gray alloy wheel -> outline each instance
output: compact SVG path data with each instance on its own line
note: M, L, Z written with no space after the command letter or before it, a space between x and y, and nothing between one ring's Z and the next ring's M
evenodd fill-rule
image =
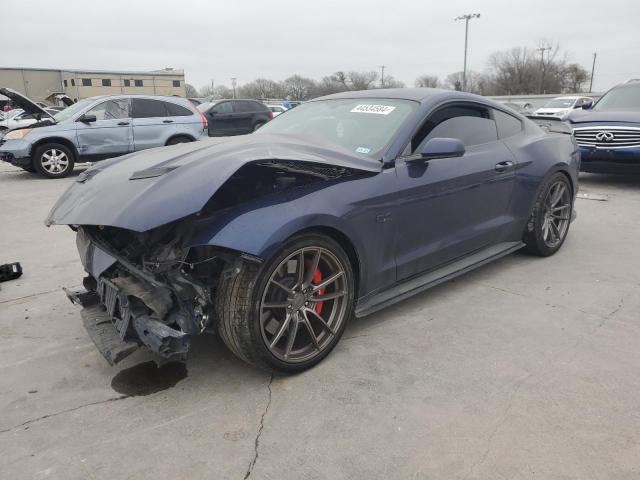
M70 149L63 145L55 143L51 143L42 145L35 149L32 159L33 166L38 173L48 178L58 178L65 177L73 171L75 160L74 156Z
M61 175L68 167L69 163L69 159L66 153L58 149L53 148L45 151L41 156L41 162L42 168L52 175Z
M526 250L536 255L543 256L550 256L560 249L567 235L571 220L573 204L573 194L570 180L562 173L556 173L544 184L539 194L529 219L523 239L526 245Z
M272 371L291 373L303 371L314 366L330 353L339 341L354 310L355 277L350 258L336 241L320 233L309 232L292 237L265 263L247 262L234 274L222 276L216 292L215 307L218 320L218 331L226 346L239 358L257 367Z
M542 236L545 243L551 249L556 248L564 239L569 228L571 211L571 193L565 181L559 180L551 185L544 203L544 220L542 226Z
M295 363L308 361L321 354L330 345L345 319L348 310L345 269L340 260L330 251L319 246L303 247L292 253L280 263L270 276L260 302L260 329L264 341L272 355L284 362Z

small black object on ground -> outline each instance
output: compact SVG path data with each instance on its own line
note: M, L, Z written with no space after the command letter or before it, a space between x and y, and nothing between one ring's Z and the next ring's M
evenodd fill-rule
M19 262L14 262L16 263L12 263L0 265L0 282L2 282L19 278L23 274L22 268Z

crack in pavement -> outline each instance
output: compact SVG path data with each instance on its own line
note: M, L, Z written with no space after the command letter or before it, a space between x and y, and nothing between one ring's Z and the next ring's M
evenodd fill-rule
M274 374L272 373L269 381L267 386L268 390L268 398L266 406L260 420L260 425L256 436L254 442L254 456L250 463L246 472L244 476L244 480L248 479L252 473L253 470L259 457L259 451L260 439L264 426L264 421L270 407L272 399L272 385L274 378Z
M25 296L0 301L0 304L3 304L16 301L38 296L62 291L61 287L55 289L41 292L27 295Z
M9 432L18 428L38 422L42 420L68 413L90 406L113 402L125 399L131 397L127 395L121 395L121 396L109 398L108 399L92 402L56 412L48 414L32 419L26 421L20 424L1 430L0 429L0 434Z

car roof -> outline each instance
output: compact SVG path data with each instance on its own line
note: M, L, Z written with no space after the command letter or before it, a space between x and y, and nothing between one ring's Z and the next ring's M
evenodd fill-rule
M453 90L449 90L433 88L395 88L391 89L375 89L355 91L347 91L329 95L311 100L340 99L373 98L401 99L417 101L421 102L430 97L447 93L451 94L454 93L475 98L478 96Z
M167 101L177 101L175 100L189 101L186 97L172 96L156 95L152 95L124 94L110 94L108 95L103 95L88 97L83 100L90 100L94 101L98 100L118 98L136 98L153 99Z

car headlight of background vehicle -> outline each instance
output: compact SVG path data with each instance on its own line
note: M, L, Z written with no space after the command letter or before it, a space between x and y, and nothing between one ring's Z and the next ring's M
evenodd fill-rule
M32 129L20 129L16 130L13 130L5 134L3 138L4 140L21 139L25 137Z

